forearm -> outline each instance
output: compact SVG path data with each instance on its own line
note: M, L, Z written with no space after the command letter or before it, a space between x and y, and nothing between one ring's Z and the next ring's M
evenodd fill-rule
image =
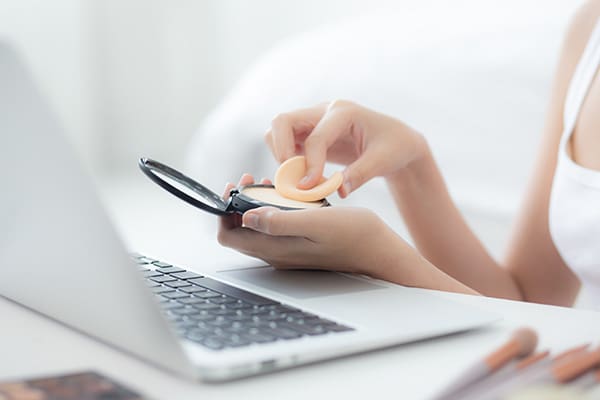
M470 287L485 295L515 299L523 299L519 289L512 276L493 259L469 227L451 199L442 176L428 147L424 145L423 156L398 172L387 177L387 182L416 246L424 257L444 272Z
M425 258L417 251L391 230L387 230L387 234L380 238L379 245L375 255L374 264L377 266L368 273L375 277L385 280L412 287L417 287L468 294L480 294L463 283L450 276L435 266Z

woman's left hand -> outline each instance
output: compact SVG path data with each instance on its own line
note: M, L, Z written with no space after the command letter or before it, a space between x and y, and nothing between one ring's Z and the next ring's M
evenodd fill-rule
M273 207L261 207L247 211L241 218L239 215L222 217L219 229L218 240L222 245L233 248L247 255L261 259L277 268L304 268L324 269L365 274L376 277L385 278L386 273L382 270L391 260L384 260L386 254L390 254L390 249L399 249L399 244L394 242L405 242L389 229L385 223L371 211L359 208L332 207L304 210L283 211ZM252 176L244 175L239 183L240 186L253 183ZM230 184L226 188L225 198L234 186Z

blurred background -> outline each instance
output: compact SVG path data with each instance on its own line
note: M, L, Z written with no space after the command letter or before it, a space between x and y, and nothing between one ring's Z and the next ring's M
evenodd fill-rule
M0 40L9 42L20 51L65 128L69 138L97 186L117 226L130 248L177 258L181 252L173 247L176 242L190 254L213 249L215 218L188 207L154 187L137 171L136 160L146 155L180 168L217 192L244 172L271 177L276 167L263 142L263 135L276 113L337 98L347 98L404 120L427 136L446 178L451 192L469 222L492 253L500 257L521 198L536 151L557 55L569 20L582 1L540 0L307 0L300 2L269 0L53 0L0 0ZM343 203L372 208L404 237L409 237L382 181L374 180Z
M240 0L210 1L168 0L58 0L50 2L42 0L1 0L0 5L0 37L13 42L24 55L45 93L51 101L84 160L95 173L119 172L131 165L140 154L152 154L158 159L174 161L183 156L190 138L206 115L212 110L258 57L283 40L301 32L351 16L394 6L394 1L327 0L323 1L284 2L273 0L244 1ZM264 127L268 127L270 120L265 120Z

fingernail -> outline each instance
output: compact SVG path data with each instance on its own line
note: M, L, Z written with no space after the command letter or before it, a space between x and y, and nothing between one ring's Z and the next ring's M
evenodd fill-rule
M299 182L300 185L306 185L310 180L310 175L307 175L303 177Z
M259 216L255 213L246 213L243 218L243 220L242 227L254 229L258 227L259 221Z

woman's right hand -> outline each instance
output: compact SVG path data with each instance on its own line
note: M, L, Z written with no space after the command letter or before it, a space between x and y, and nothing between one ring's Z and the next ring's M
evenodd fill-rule
M276 159L282 162L295 155L302 154L306 157L307 173L297 186L301 189L309 189L318 184L326 161L345 165L343 184L337 192L343 198L374 177L391 175L424 155L427 145L425 140L419 133L400 121L348 101L338 100L308 108L280 114L273 120L271 128L265 135L265 139Z

